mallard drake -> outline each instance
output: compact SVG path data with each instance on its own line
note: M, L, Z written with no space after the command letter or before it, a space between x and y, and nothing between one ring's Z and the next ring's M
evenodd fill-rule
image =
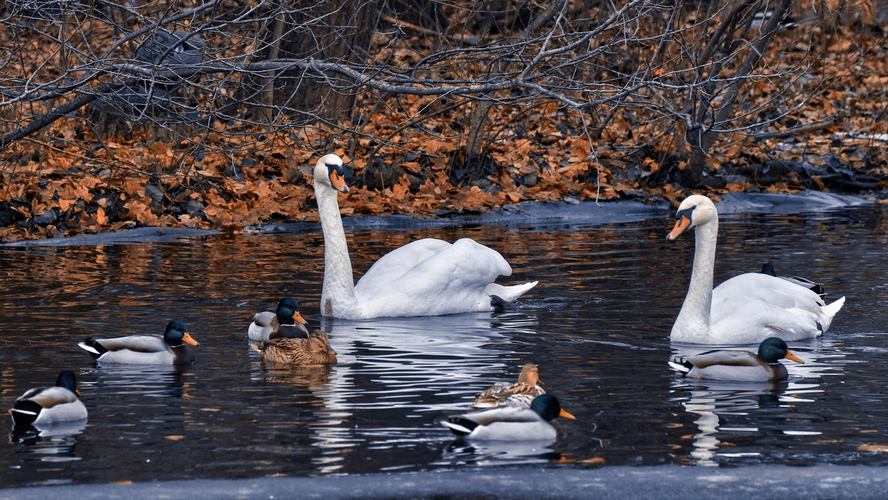
M529 407L534 398L546 392L537 384L544 384L539 379L539 371L536 365L529 363L523 366L517 382L513 383L505 382L499 382L477 395L471 407L476 409L485 408L492 408L504 406L513 406L525 408Z
M305 325L307 321L300 315L298 301L290 297L285 297L279 303L275 312L267 311L256 313L253 318L248 330L249 339L253 341L263 341L278 338L307 338L309 333Z
M684 303L672 329L671 336L672 341L713 344L756 344L776 333L785 340L795 340L816 337L827 331L834 317L844 304L844 297L828 305L812 290L794 283L762 273L746 273L727 280L716 288L712 289L718 222L718 214L715 206L708 197L693 194L681 202L676 215L677 223L666 239L673 240L689 227L696 227L696 247L690 284Z
M87 419L87 407L77 398L80 394L76 388L76 376L71 370L63 370L58 376L55 386L34 388L29 390L16 400L10 413L16 425L41 424L52 424L58 422L66 422Z
M535 398L528 409L513 407L500 407L452 416L441 423L459 437L468 439L489 440L551 440L557 438L560 433L560 428L554 420L558 417L572 419L576 418L562 409L557 399L551 395L545 394Z
M726 350L715 350L706 352L684 359L676 359L669 364L689 378L717 380L746 381L777 381L786 379L788 375L786 367L778 361L784 358L800 363L805 362L793 354L782 339L775 337L771 337L761 342L757 354L748 351Z
M77 344L89 353L98 361L125 364L185 364L194 362L194 355L185 344L196 346L200 345L186 332L187 328L183 322L173 320L168 324L163 337L144 335L138 335L107 339L97 339L87 338L85 342Z
M261 360L268 363L305 366L316 365L333 364L337 362L336 353L329 349L327 333L322 332L314 332L306 339L298 339L288 338L275 341L266 341L252 344L253 348L260 352Z
M320 313L325 316L347 319L365 319L381 317L412 317L490 311L516 299L536 285L536 281L508 287L493 282L499 275L508 276L513 272L506 260L496 251L467 238L451 243L432 238L420 239L392 251L376 261L355 285L337 198L339 192L347 193L342 160L337 155L329 154L319 159L314 170L314 189L324 236L325 260Z

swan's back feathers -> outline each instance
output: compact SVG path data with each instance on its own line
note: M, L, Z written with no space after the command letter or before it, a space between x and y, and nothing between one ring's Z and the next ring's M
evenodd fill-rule
M828 329L832 319L844 303L844 297L827 306L817 293L805 287L783 279L759 273L746 273L726 281L712 291L711 330L715 342L722 338L731 343L756 343L774 335L788 341L819 336Z
M450 244L437 240L419 240L393 251L382 258L360 279L355 287L355 296L366 311L373 311L373 316L425 316L490 310L491 302L488 287L500 275L507 276L511 274L511 267L499 253L470 239L465 238ZM534 285L526 284L514 289L497 285L494 289L500 293L495 294L507 301L512 301Z
M507 276L511 275L511 267L499 253L468 238L458 240L452 244L434 238L427 238L412 242L394 250L379 259L356 284L355 289L360 301L363 294L371 295L376 288L389 286L396 282L405 282L404 278L421 279L435 285L445 284L455 278L466 283L477 283L483 287L492 282L500 275Z
M356 288L361 286L361 282L381 283L397 279L425 260L452 246L449 242L433 238L424 238L395 249L383 256L373 264L357 283Z

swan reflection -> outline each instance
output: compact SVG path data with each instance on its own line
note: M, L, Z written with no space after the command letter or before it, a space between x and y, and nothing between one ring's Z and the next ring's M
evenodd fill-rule
M391 444L385 417L395 411L399 417L417 417L417 423L428 424L444 413L466 409L473 396L491 384L490 373L501 373L518 358L517 353L502 350L502 345L509 344L511 335L533 333L537 322L535 317L524 314L469 313L449 316L409 318L380 318L358 321L323 318L322 325L339 360L330 372L326 383L314 389L313 394L324 402L315 413L315 422L310 424L314 445L322 449L322 456L313 459L314 466L322 473L336 472L344 465L343 449L359 446L388 448L401 445ZM350 419L356 410L377 410L378 419L356 425ZM398 429L398 433L415 444L423 439L424 429Z

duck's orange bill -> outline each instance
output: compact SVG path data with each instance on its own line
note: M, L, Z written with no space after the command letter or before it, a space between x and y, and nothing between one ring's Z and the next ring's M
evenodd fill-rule
M294 321L297 323L302 324L306 324L307 322L306 320L302 318L300 312L296 311L293 316Z
M787 351L786 359L787 359L800 363L804 364L804 361L789 351Z
M563 409L561 409L559 415L559 417L561 417L569 419L575 419L575 417Z
M79 390L75 389L75 393L78 397L82 396Z
M676 223L673 229L667 236L667 240L673 240L677 238L684 230L688 228L691 223L691 220L684 216L681 216L679 220Z
M200 344L195 340L186 332L183 336L183 341L189 344L194 346L198 346Z
M330 172L330 178L333 188L344 193L348 193L349 189L348 188L343 177L335 170Z

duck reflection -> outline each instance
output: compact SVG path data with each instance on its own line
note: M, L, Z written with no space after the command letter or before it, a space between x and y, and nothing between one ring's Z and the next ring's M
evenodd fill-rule
M332 365L294 366L282 367L278 365L271 365L262 370L261 366L254 374L253 380L264 382L283 384L297 386L312 390L321 390L328 384L333 367Z
M532 327L537 324L535 317L524 314L467 313L458 315L406 318L382 318L360 321L350 321L326 318L321 319L323 327L328 334L337 353L359 355L370 349L385 352L396 350L401 354L440 357L448 359L461 358L485 357L491 354L486 347L492 343L501 342L509 331L520 331L524 333L534 333Z
M63 462L80 460L75 451L78 435L82 434L86 427L88 420L84 420L51 424L23 425L15 425L10 436L10 442L13 446L14 452L22 457L24 461Z
M101 365L93 369L94 380L90 384L103 395L114 394L139 394L152 397L162 396L173 398L190 398L193 387L193 367L189 365Z
M767 382L742 382L703 380L676 375L671 385L671 392L678 395L671 400L680 403L687 413L696 415L694 422L698 431L684 438L692 440L692 449L688 455L676 457L677 462L708 466L719 466L719 455L727 457L759 455L755 450L744 451L736 448L736 442L751 433L773 435L819 434L819 430L810 428L811 422L798 415L796 405L815 402L808 396L822 391L819 379L823 376L841 371L841 365L823 362L826 360L833 361L837 354L829 351L823 352L818 340L792 343L792 350L805 360L805 364L788 364L789 378L783 381ZM673 359L689 357L706 350L710 347L673 342ZM754 350L749 346L725 346L721 349Z
M713 382L701 385L685 386L674 386L675 389L687 391L687 398L678 398L686 412L698 415L694 423L699 430L691 436L693 448L689 455L691 465L718 466L717 455L723 442L718 437L719 431L729 431L728 427L723 429L721 415L746 415L753 412L763 404L767 408L777 408L781 406L779 396L784 393L788 385L787 383L751 383L735 384L724 382ZM742 430L755 432L759 429L750 427Z
M382 318L363 321L323 320L323 326L340 361L337 367L347 366L351 369L335 376L331 381L343 398L338 409L369 408L414 408L426 411L438 411L459 408L455 401L460 397L470 397L490 385L483 375L502 371L519 353L503 349L513 332L529 333L537 319L524 314L495 315L488 312L434 317L406 318ZM457 396L450 399L427 397L441 394Z
M554 450L555 440L529 441L475 441L469 442L458 440L453 442L444 449L442 456L445 463L452 465L461 465L468 464L482 466L499 466L519 464L547 463L561 459L561 454Z
M94 396L90 398L96 408L90 414L100 415L104 426L116 428L122 439L127 439L133 444L143 444L157 439L154 433L158 425L162 425L164 435L180 435L194 425L195 374L191 365L110 365L104 364L93 369L90 383L86 387ZM148 424L140 427L140 421Z

